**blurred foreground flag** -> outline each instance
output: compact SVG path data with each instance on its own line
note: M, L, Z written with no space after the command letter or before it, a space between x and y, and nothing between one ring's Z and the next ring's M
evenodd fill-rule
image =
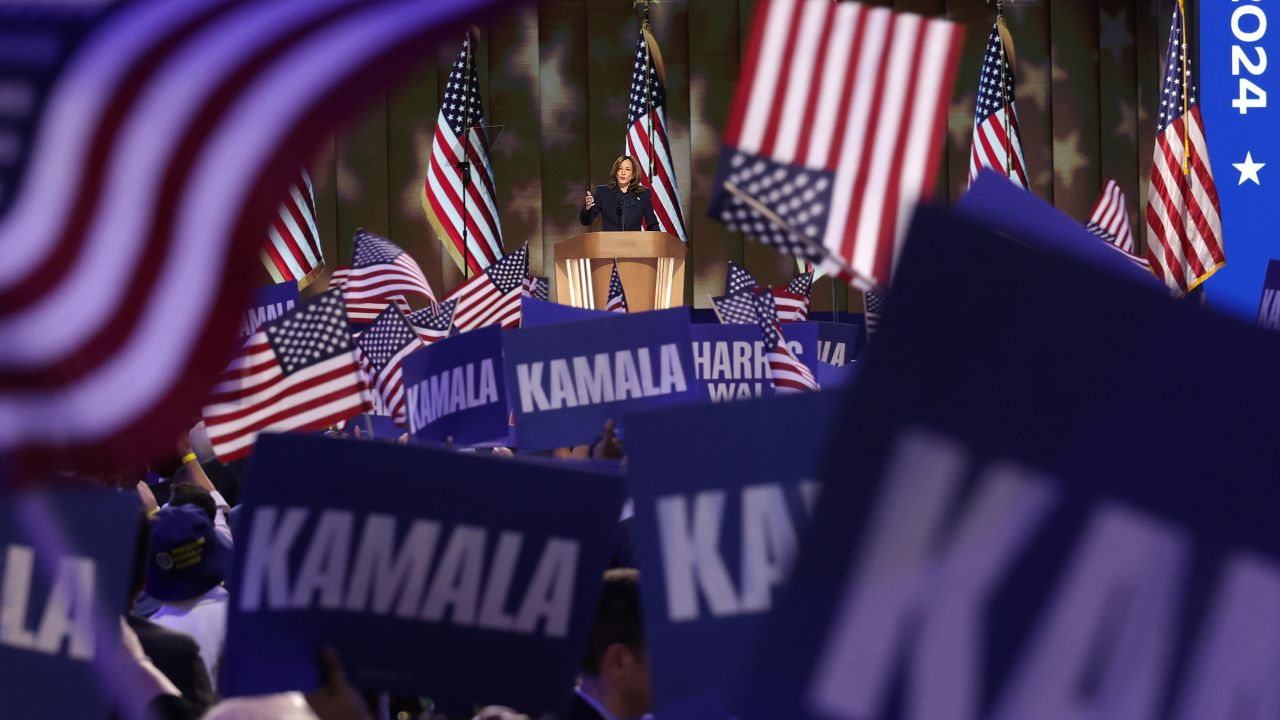
M962 39L960 25L853 3L834 3L823 0L765 0L758 5L726 135L709 215L757 240L818 263L823 272L843 277L861 288L887 284L899 244L918 199L932 193L946 114Z
M503 4L502 0L466 0L444 3L427 0L259 0L255 2L142 0L125 3L0 3L0 75L4 106L0 150L0 393L0 453L26 473L55 464L118 467L169 449L174 430L187 423L231 353L263 249L264 232L278 215L281 191L325 138L411 69L437 34L470 21L477 11Z
M282 432L292 430L318 430L367 410L369 405L346 319L346 314L341 291L332 290L312 298L280 318L266 324L251 337L214 387L203 413L210 439L220 460L226 462L249 454L260 432Z

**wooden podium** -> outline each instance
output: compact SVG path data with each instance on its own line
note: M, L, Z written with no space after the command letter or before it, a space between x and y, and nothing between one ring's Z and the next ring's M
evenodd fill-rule
M592 232L558 243L554 251L557 288L557 302L578 307L603 309L606 305L613 261L617 259L618 271L631 312L665 309L683 305L686 245L675 236L660 232Z

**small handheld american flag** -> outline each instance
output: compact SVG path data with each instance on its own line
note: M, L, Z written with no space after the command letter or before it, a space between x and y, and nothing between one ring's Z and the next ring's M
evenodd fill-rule
M1150 269L1149 260L1134 253L1134 241L1128 217L1125 196L1115 180L1108 180L1096 204L1090 219L1086 224L1087 229L1132 262L1146 269Z
M608 295L605 309L607 312L620 313L628 313L628 307L625 294L618 272L616 258L613 265L608 291Z
M417 333L403 314L393 306L388 306L360 336L356 343L363 357L371 391L377 394L388 415L397 423L402 425L406 422L405 401L401 363L405 357L424 346Z
M267 323L250 337L215 385L203 411L210 440L219 459L226 462L249 454L259 433L321 429L365 411L370 405L346 321L345 305L340 291L331 290L305 301L281 317Z
M746 290L753 290L759 287L755 277L746 269L734 261L728 261L725 285L725 295L733 295Z
M448 338L453 326L453 316L458 301L452 299L443 301L432 307L422 309L408 314L408 319L421 340L427 345Z
M454 314L454 324L463 332L491 325L499 325L504 328L513 328L519 325L521 317L520 301L523 294L524 280L528 275L528 251L527 245L501 258L478 275L459 286L446 296L446 300L455 299L457 304Z
M803 322L807 320L810 307L813 279L813 272L807 272L799 275L784 287L771 287L770 290L774 297L779 319L782 323Z
M772 294L768 293L756 293L751 296L754 300L756 319L761 331L768 360L771 378L776 391L783 393L820 390L820 388L812 372L788 347L783 336L777 311Z
M358 301L390 300L397 295L421 296L434 301L435 296L420 268L410 255L387 239L362 229L357 229L353 244L351 265L335 269L330 284L341 289L349 302Z
M886 285L917 200L931 195L963 30L953 23L856 3L821 0L759 0L728 124L709 212L711 216L761 242L821 264L824 272L845 278L862 288Z
M525 278L522 296L544 301L549 301L549 284L548 279L529 275Z

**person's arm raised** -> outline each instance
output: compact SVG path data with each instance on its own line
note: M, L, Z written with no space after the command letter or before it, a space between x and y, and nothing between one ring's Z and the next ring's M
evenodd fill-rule
M583 208L580 211L580 223L585 226L590 226L600 211L596 205L594 195L591 191L587 191L585 195Z

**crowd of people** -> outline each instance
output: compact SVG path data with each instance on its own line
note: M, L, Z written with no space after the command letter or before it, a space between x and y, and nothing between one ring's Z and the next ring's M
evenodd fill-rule
M434 712L429 698L393 698L375 688L357 688L346 678L339 655L327 647L316 661L323 684L311 693L293 692L258 697L220 698L219 684L231 597L226 585L231 573L245 460L224 464L216 459L199 424L179 443L174 460L135 484L142 503L126 615L123 623L125 680L116 689L117 717L174 720L205 718L212 720L343 720L359 718L444 719ZM640 601L639 580L629 539L629 518L619 522L617 538L580 665L577 687L565 688L566 708L561 720L623 720L646 717L652 707ZM610 420L596 443L551 453L567 461L586 459L625 461L622 445ZM476 720L529 720L511 708L493 706L476 709ZM354 442L370 441L370 433L354 429L328 431L327 436ZM497 448L483 451L508 456L511 451Z

